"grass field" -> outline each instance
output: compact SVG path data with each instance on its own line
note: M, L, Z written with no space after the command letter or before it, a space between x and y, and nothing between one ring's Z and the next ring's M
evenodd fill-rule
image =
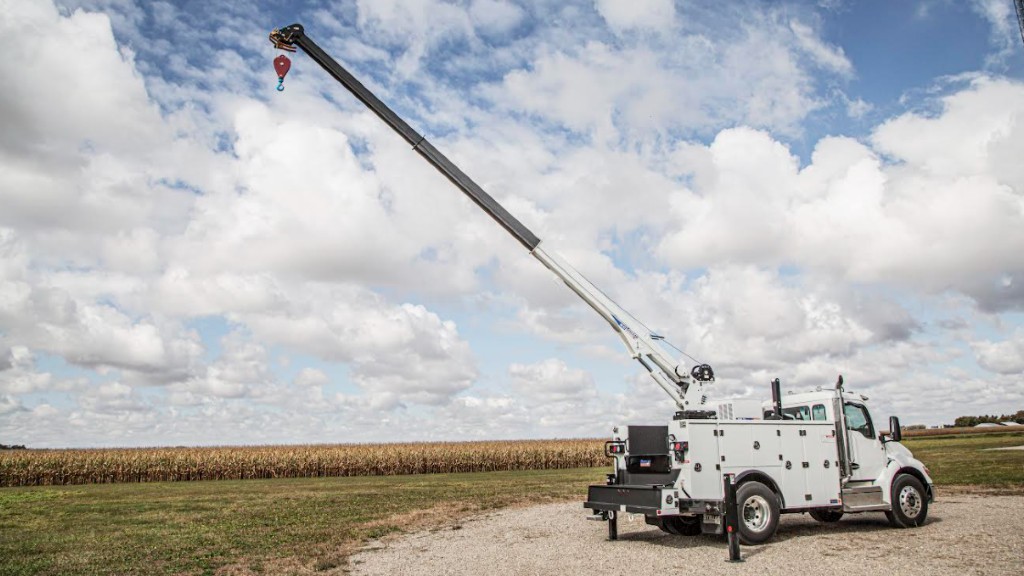
M518 504L583 498L587 484L601 481L607 467L561 470L391 476L192 482L163 482L0 488L0 575L56 574L242 574L253 573L274 574L326 570L343 565L349 552L368 539L412 528L439 525L477 511ZM905 444L928 465L939 487L939 495L967 487L1024 494L1024 451L986 451L990 448L1024 445L1024 433L1013 433L905 439Z
M905 438L903 442L918 458L928 466L933 479L938 486L964 485L1007 490L1024 494L1024 450L989 450L993 448L1004 448L1024 445L1024 430L1005 433Z
M272 574L295 572L302 568L325 569L341 565L352 548L364 540L414 526L436 524L470 512L518 504L580 498L588 484L603 480L604 468L566 470L338 478L92 485L67 487L5 488L0 491L0 575L174 574L212 574L216 569L231 565L236 573L250 572Z

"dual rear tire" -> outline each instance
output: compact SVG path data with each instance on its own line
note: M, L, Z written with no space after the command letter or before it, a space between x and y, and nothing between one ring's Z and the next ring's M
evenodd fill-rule
M780 513L779 497L769 488L758 481L748 481L737 488L737 500L739 512L739 534L742 543L747 545L763 543L773 536L778 526ZM702 533L701 516L665 516L657 519L650 518L648 523L655 524L664 532L675 535L694 536Z

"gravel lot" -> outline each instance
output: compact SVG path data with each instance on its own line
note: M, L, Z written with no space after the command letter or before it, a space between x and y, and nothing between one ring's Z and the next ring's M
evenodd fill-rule
M619 520L620 540L608 542L606 524L585 520L585 511L578 502L515 509L473 517L459 524L373 543L351 558L350 568L355 575L479 575L492 573L526 575L631 574L748 574L767 575L822 574L850 576L866 574L935 575L983 574L988 575L1024 575L1024 496L948 495L932 505L927 524L919 529L899 530L890 528L881 513L848 516L835 525L819 524L806 515L784 515L778 533L769 544L742 548L744 564L728 564L726 541L707 536L691 537L671 536L645 524L642 517Z

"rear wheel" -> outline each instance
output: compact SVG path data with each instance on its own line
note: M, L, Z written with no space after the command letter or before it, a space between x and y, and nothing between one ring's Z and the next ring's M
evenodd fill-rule
M747 545L763 543L772 537L777 529L780 513L779 499L773 491L762 483L755 481L743 483L737 490L737 498L739 514L739 531L742 542Z
M908 474L900 474L894 480L891 493L892 505L892 510L885 513L893 527L904 528L917 527L925 522L928 511L928 503L926 493L923 484L915 477Z
M701 521L699 516L668 516L661 518L659 526L662 530L671 534L686 536L695 536L701 534Z
M827 523L833 523L838 521L843 517L844 513L840 510L832 510L825 509L821 510L811 510L809 513L812 518L820 522Z

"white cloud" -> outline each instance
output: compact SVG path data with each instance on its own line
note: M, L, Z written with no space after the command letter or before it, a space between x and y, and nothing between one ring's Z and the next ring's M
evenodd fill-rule
M507 370L512 380L512 389L531 400L538 400L544 403L579 401L595 395L596 390L592 377L585 370L569 368L563 360L551 358L530 365L512 363Z
M814 95L816 83L802 54L811 54L814 65L845 76L852 69L843 55L817 38L808 27L798 26L799 34L773 16L754 13L749 23L742 23L718 38L696 31L674 34L667 47L656 43L632 42L624 48L592 39L570 49L539 48L528 69L511 70L500 84L488 88L487 94L500 105L516 112L525 112L591 136L599 143L636 139L642 135L671 131L698 132L739 122L793 134L801 119L824 104Z
M842 48L827 44L820 37L811 27L797 20L790 20L789 27L797 41L797 45L811 57L817 64L842 76L850 76L853 72L853 65L846 56Z
M8 415L16 412L26 410L18 399L8 394L4 394L0 396L0 415Z
M689 164L695 188L674 193L671 207L680 224L661 241L660 252L673 266L707 266L724 261L787 264L839 274L851 280L920 287L937 292L951 288L976 298L983 307L997 309L1022 306L1014 279L1023 273L1018 247L1024 244L1024 205L1019 190L1024 189L1019 163L1008 154L1024 143L1019 118L1024 116L1024 86L1007 80L979 79L966 89L942 98L943 112L931 118L907 113L884 123L873 132L871 147L847 138L826 138L817 144L809 165L802 168L785 147L763 132L741 129L722 131L708 148L683 147L678 159Z
M54 149L57 153L71 154L81 145L119 152L149 145L161 125L155 107L149 104L142 78L136 73L130 52L120 50L115 43L108 18L100 13L76 11L64 18L50 2L15 2L4 7L5 18L0 19L0 32L13 39L0 66L5 77L15 78L0 95L0 108L5 128L0 143L5 150Z
M1009 339L1000 341L985 340L972 343L979 365L990 371L1001 374L1023 376L1024 372L1024 330L1018 329Z
M1011 2L1005 2L998 0L970 0L969 4L972 10L986 20L991 28L990 42L998 51L987 58L988 65L1000 65L1008 58L1020 49L1020 31L1015 25L1016 15Z
M401 56L394 63L396 72L404 76L410 76L419 69L420 63L432 46L445 39L472 37L473 26L467 13L459 6L435 0L357 0L359 24L361 29L392 45L403 45L405 49Z
M468 343L461 339L453 322L444 320L421 305L405 304L395 307L368 290L352 286L325 286L309 285L296 292L296 298L287 302L281 309L232 315L250 329L259 341L282 345L332 361L344 362L350 366L353 381L368 395L393 395L403 402L436 404L469 387L477 375L475 360Z
M476 28L486 33L495 34L506 34L521 24L525 16L523 9L514 3L501 0L475 0L470 4L469 13Z
M307 367L302 369L296 377L294 381L296 386L303 388L317 386L322 386L330 382L329 378L323 371L316 369Z
M632 28L647 28L665 31L671 29L676 15L675 7L672 0L635 0L628 3L614 0L595 0L595 6L608 25L615 30L620 31Z
M870 103L860 98L851 99L844 94L843 93L842 98L845 103L847 116L853 119L860 119L873 110L874 106Z

